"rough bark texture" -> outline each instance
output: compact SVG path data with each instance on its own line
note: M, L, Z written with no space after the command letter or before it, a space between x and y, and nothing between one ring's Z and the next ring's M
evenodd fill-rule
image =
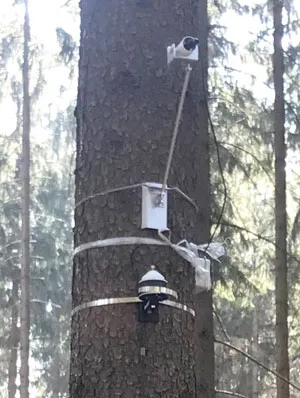
M215 397L215 388L214 365L214 342L212 310L212 292L206 293L199 293L195 295L195 305L196 315L195 328L196 336L195 345L196 361L195 363L197 387L197 398L210 398Z
M30 234L30 221L29 217L30 195L30 183L29 179L30 161L30 108L29 85L29 45L30 35L28 5L28 0L24 0L25 8L24 33L24 44L23 75L23 137L22 160L22 202L21 206L22 218L21 241L21 308L20 312L21 328L20 332L21 354L20 385L20 398L29 398L29 344L30 322L30 250L29 246Z
M203 215L202 224L198 234L198 241L204 242L208 242L210 237L210 194L209 155L209 126L208 113L207 90L208 66L208 19L207 0L199 0L199 32L200 64L201 68L200 77L201 81L199 87L199 119L202 144L202 148L207 148L201 155L201 167L199 171L199 183L201 187L201 204ZM194 298L195 302L196 317L195 322L195 363L197 387L197 398L211 398L215 397L215 379L214 346L213 319L212 292L196 293Z
M76 203L89 195L109 189L147 181L162 182L184 74L184 67L179 60L168 67L166 61L166 47L174 42L178 43L186 35L199 36L198 0L174 0L171 5L168 1L122 0L81 0L81 37L78 104L76 112L77 125ZM142 324L137 322L135 305L127 304L83 310L72 318L70 398L108 397L143 397L186 398L195 397L194 340L194 320L191 315L172 308L161 306L159 324ZM156 264L168 280L170 288L177 290L181 302L193 307L194 274L189 264L176 255L171 249L164 247L119 246L90 250L75 257L73 273L73 306L98 298L136 296L138 279L149 269L150 264ZM198 213L186 200L173 191L169 193L169 226L174 241L184 238L198 243L206 217L206 185L202 186L202 173L208 166L208 148L206 134L199 120L201 112L199 98L201 83L200 65L195 63L191 78L168 185L178 186L196 201L200 209ZM141 187L98 197L77 207L75 214L75 246L95 240L120 236L157 236L156 231L141 231ZM141 348L145 348L145 355L141 355Z
M14 277L13 281L11 303L11 320L10 343L10 353L8 373L8 398L16 398L16 394L17 388L16 384L17 370L17 363L18 351L19 339L18 316L18 311L19 289L19 275Z
M274 70L275 104L274 114L275 132L275 205L276 227L276 275L275 279L276 311L276 332L277 372L287 379L289 379L288 333L288 297L287 274L287 253L286 248L287 226L286 203L286 173L285 169L286 161L285 126L284 91L284 59L282 45L283 30L282 17L283 2L280 0L273 0L274 14ZM277 378L277 398L289 398L289 385L283 382Z

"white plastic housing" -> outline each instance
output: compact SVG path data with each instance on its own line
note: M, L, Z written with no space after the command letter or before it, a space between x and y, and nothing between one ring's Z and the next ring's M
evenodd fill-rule
M195 290L197 293L210 290L212 286L211 275L210 276L211 263L209 259L205 258L194 257L191 264L192 264L195 269Z
M139 282L139 283L149 281L160 281L166 283L167 283L167 281L162 274L155 269L152 269L146 273L141 279Z
M162 202L161 200L162 184L154 183L147 183L142 186L142 229L153 229L158 230L167 228L167 191L165 191Z
M171 44L173 45L167 47L167 63L169 64L175 59L184 59L190 61L198 61L199 59L199 49L197 44L196 48L192 51L186 50L183 46L182 42L176 47L175 44Z

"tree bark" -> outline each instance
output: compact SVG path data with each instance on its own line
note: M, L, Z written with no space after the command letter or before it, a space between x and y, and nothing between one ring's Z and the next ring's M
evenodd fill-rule
M29 345L30 323L30 249L29 245L30 239L30 220L29 216L30 198L30 107L29 84L29 48L30 32L28 6L28 0L24 0L25 8L24 31L24 40L23 79L23 135L22 139L23 143L22 150L22 198L21 209L22 217L21 240L21 305L20 316L21 322L20 339L21 347L20 390L20 398L29 398Z
M286 201L286 170L285 172L286 158L285 127L284 88L284 59L282 45L283 32L282 17L283 4L282 0L273 0L274 24L274 72L275 102L274 106L275 150L275 206L276 228L276 274L275 278L276 312L276 334L277 372L287 379L289 379L288 333L288 297L287 274L287 250L286 246L287 228ZM277 378L277 398L289 398L289 385L283 382Z
M199 183L202 188L200 197L198 199L203 216L201 226L198 232L198 237L203 243L209 241L210 237L210 176L209 133L208 104L207 100L208 96L207 90L208 70L208 15L207 0L199 0L199 38L200 60L200 81L198 94L199 102L199 115L201 148L202 152L199 161ZM214 346L213 319L213 296L211 291L194 294L194 298L196 314L195 325L195 360L197 391L197 398L211 398L215 397L215 379Z
M18 316L18 311L19 289L19 284L20 276L15 275L13 281L11 301L11 319L10 342L10 354L8 374L8 398L16 398L16 394L17 388L16 384L17 370L17 363L18 351L19 339Z
M166 47L174 42L178 43L185 35L199 36L198 0L174 0L171 7L167 1L121 0L81 0L81 35L78 102L76 111L77 127L76 202L98 192L146 181L162 183L184 75L184 65L179 61L166 66ZM160 322L155 324L137 322L137 309L133 303L81 310L72 317L70 397L134 397L195 398L194 342L194 319L189 313L160 305ZM193 307L194 273L191 266L169 248L161 246L150 247L144 246L117 246L85 251L74 257L72 296L74 306L99 298L137 296L137 281L154 263L169 281L168 287L178 292L180 302ZM197 202L200 209L198 214L188 201L173 191L169 191L168 224L174 242L184 238L197 243L207 216L207 202L203 208L206 186L202 184L202 166L206 168L207 140L202 138L201 111L198 94L202 83L199 63L194 63L168 185L177 186ZM74 236L75 246L100 239L131 236L157 237L157 231L141 230L141 187L96 197L76 207Z

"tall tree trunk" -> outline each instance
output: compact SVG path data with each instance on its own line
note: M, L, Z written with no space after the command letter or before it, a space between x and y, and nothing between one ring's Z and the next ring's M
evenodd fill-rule
M52 377L54 381L54 383L52 393L52 398L60 398L61 380L61 343L61 329L60 325L61 315L61 309L56 309L55 320L55 321L57 325L55 329L54 337L54 341L56 345L54 354L52 370Z
M283 0L273 0L274 24L274 74L275 96L274 122L275 132L275 206L276 228L276 280L275 284L276 306L276 340L277 362L277 372L288 379L289 375L288 336L288 298L287 275L287 250L286 246L287 228L286 201L286 173L285 169L286 161L285 126L284 85L284 59L282 46L283 30L282 20ZM277 378L277 398L289 398L289 385L283 382Z
M208 65L208 17L207 0L199 0L199 40L201 72L199 76L201 80L197 93L199 100L199 131L200 137L201 155L198 161L199 184L202 187L201 194L198 199L203 214L201 227L198 232L198 238L203 242L208 242L210 237L210 171L209 166L210 162L209 147L209 127L207 93ZM215 397L215 374L214 351L213 316L213 298L212 291L195 294L194 298L196 314L195 327L195 365L196 371L197 393L197 398L211 398Z
M258 314L257 310L258 306L258 299L255 299L254 302L253 316L252 323L252 348L251 352L252 356L258 359L259 359L258 340ZM258 380L259 375L258 368L257 364L253 363L251 364L252 384L252 397L250 398L259 398L259 378Z
M199 36L198 0L174 0L171 7L168 1L120 0L81 0L81 36L78 102L76 112L77 126L76 202L98 192L147 181L162 182L185 71L181 61L166 65L166 47L174 42L178 42L186 35ZM138 323L135 304L121 304L81 310L72 317L70 397L134 397L195 398L194 342L194 320L190 313L160 305L160 320L158 324ZM156 264L169 282L168 287L178 292L180 301L193 307L194 273L190 265L166 246L115 246L84 251L75 256L72 288L73 306L99 298L136 296L137 282L152 264ZM202 126L200 122L201 108L198 95L201 88L200 64L195 63L185 104L176 148L170 174L169 185L178 186L198 203L200 210L197 214L188 200L169 190L168 223L174 242L184 238L197 243L206 218L207 202L203 207L202 196L207 187L202 185L202 173L206 174L207 163L201 158L207 149L207 142L202 136ZM131 236L157 237L157 231L141 230L141 188L133 188L93 198L75 208L75 246L100 239Z
M29 216L30 196L30 107L29 84L29 48L30 32L28 6L28 0L24 0L25 8L24 31L24 49L23 72L23 133L22 164L22 203L21 207L22 217L21 244L21 309L20 313L21 323L20 337L21 349L20 388L20 398L29 398L29 343L30 321L30 249L29 245L30 241L30 220Z
M8 398L16 398L16 394L17 388L16 384L17 370L17 363L18 351L19 339L18 316L19 287L20 278L19 273L15 273L18 274L14 276L12 289L11 304L11 319L10 342L10 354L8 374Z

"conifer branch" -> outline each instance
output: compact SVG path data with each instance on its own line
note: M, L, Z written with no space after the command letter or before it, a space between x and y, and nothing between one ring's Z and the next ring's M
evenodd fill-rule
M272 374L277 378L288 384L296 390L300 392L300 386L298 386L281 375L275 371L271 369L253 357L237 347L227 342L222 341L217 339L215 339L215 343L217 343L225 346L239 353L247 358L257 365L259 366L268 372Z
M244 227L231 223L227 221L224 221L219 223L221 225L227 226L238 230L246 232L256 237L261 240L273 245L275 247L277 247L276 243L270 239L266 237L256 233ZM292 259L298 263L300 266L300 262L299 258L288 252L287 251L287 255Z
M265 173L269 179L272 183L274 185L273 179L266 168L264 166L260 160L252 153L249 151L238 145L233 144L226 142L220 142L218 143L222 146L230 146L239 150L251 156L259 165Z

